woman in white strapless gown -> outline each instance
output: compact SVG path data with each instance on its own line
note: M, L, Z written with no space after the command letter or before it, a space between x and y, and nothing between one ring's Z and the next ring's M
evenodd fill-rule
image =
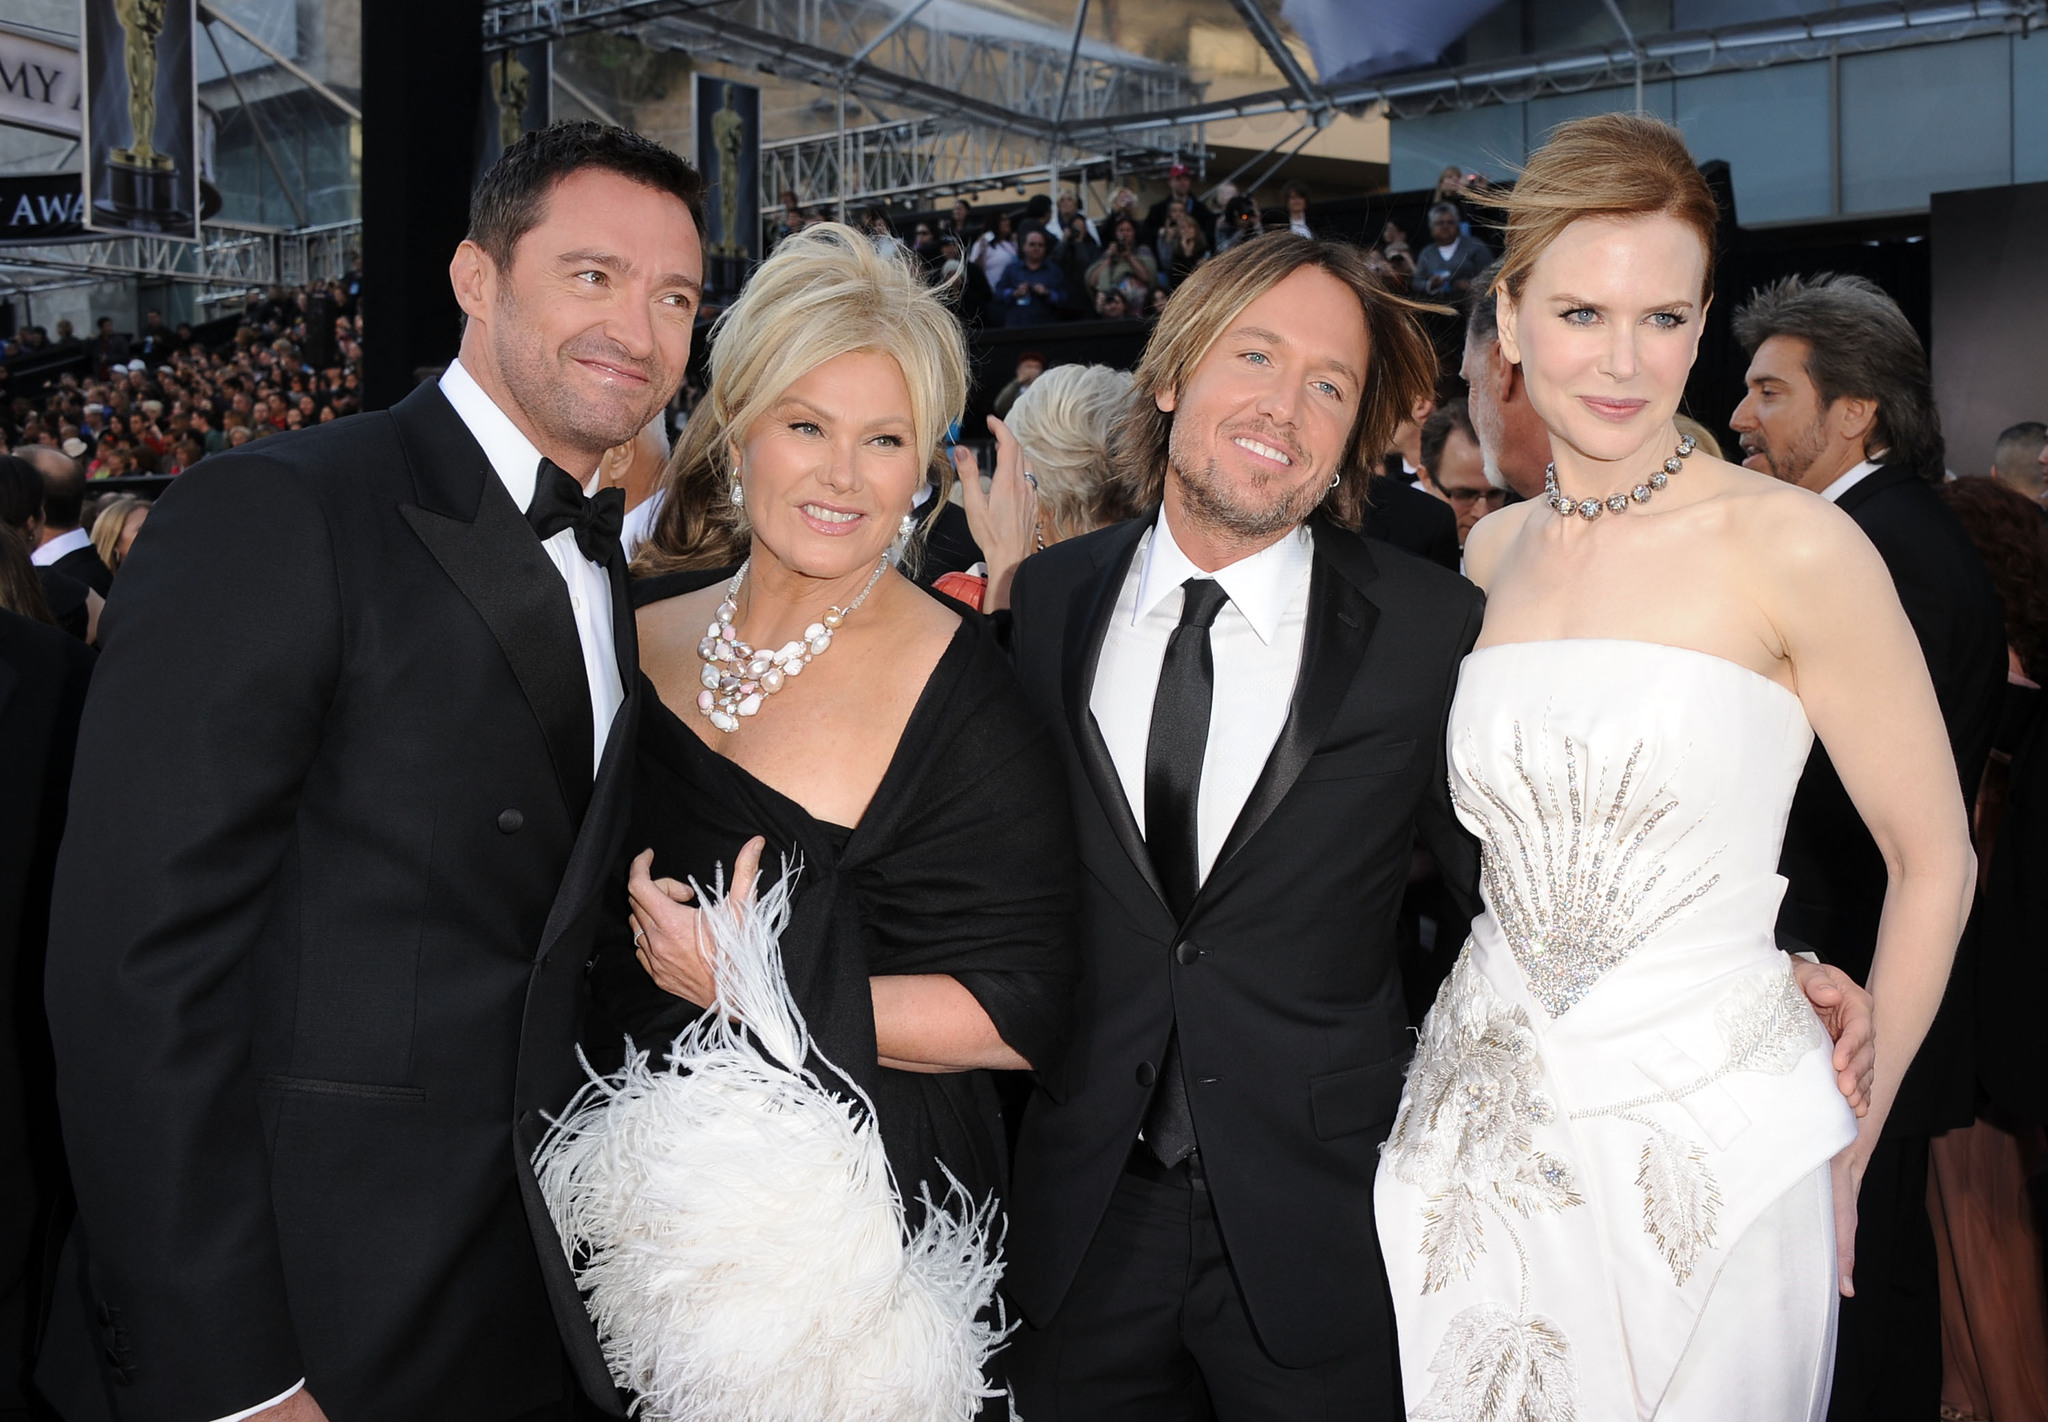
M1502 342L1553 436L1552 494L1483 519L1467 541L1468 572L1490 595L1480 646L1465 662L1449 721L1450 785L1460 817L1481 841L1485 908L1428 1017L1376 1183L1375 1212L1394 1299L1408 1416L1452 1422L1803 1422L1826 1415L1837 1305L1863 1162L1938 1002L1967 906L1973 869L1959 788L1925 666L1882 563L1847 518L1814 495L1695 453L1670 423L1695 352L1711 267L1714 202L1675 132L1651 119L1616 114L1565 125L1533 159L1513 195L1498 303ZM1775 942L1781 840L1794 789L1818 731L1894 869L1870 984L1878 1058L1869 1111L1860 1123L1838 1090L1828 1041Z

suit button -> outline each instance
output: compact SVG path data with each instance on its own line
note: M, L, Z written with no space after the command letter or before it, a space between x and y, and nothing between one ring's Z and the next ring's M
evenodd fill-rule
M498 816L496 823L501 832L509 835L517 832L523 827L524 821L523 813L516 809L507 809Z
M1202 955L1202 951L1192 940L1180 942L1175 949L1175 956L1180 965L1187 966L1194 964Z
M1150 1088L1155 1084L1157 1077L1157 1071L1154 1065L1149 1062L1142 1061L1136 1066L1135 1077L1137 1085L1143 1088Z

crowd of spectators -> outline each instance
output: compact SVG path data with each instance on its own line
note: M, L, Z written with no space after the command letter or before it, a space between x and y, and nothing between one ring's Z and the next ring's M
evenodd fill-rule
M1170 294L1211 257L1267 230L1288 230L1307 237L1318 234L1308 187L1296 181L1284 185L1279 208L1265 209L1229 182L1198 194L1192 169L1178 164L1169 170L1166 194L1141 212L1138 195L1126 186L1115 190L1103 215L1089 216L1073 190L1037 195L1021 206L979 211L964 198L956 200L946 216L898 227L880 206L859 213L858 225L879 244L901 246L917 256L966 322L981 327L1039 326L1073 319L1142 317L1157 314ZM1430 199L1428 240L1417 250L1399 221L1386 222L1367 259L1391 286L1421 296L1456 302L1495 255L1473 231L1468 206L1484 202L1488 185L1479 175L1447 167ZM773 240L827 219L803 208L795 192L786 192Z
M100 317L94 338L84 341L62 320L52 334L32 325L0 345L0 440L7 447L44 446L64 452L95 477L179 473L207 455L284 431L337 418L360 409L362 341L359 275L344 280L296 289L276 288L251 300L236 322L168 325L157 310L148 311L138 333L121 333L112 317Z

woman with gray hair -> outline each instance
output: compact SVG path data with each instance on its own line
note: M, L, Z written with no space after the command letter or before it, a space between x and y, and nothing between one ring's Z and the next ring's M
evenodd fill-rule
M997 459L988 491L982 489L978 459L964 446L954 451L970 528L986 560L986 577L940 588L988 613L1007 608L1011 581L1024 558L1052 544L1097 529L1136 512L1125 507L1121 486L1111 477L1109 451L1112 428L1130 401L1135 379L1130 372L1099 365L1067 365L1048 370L1018 398L1006 421L991 417L988 424L997 441Z

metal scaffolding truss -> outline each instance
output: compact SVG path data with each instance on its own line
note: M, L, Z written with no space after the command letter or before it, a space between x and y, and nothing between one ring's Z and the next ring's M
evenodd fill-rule
M793 190L806 208L846 195L848 202L947 197L1045 178L1048 168L1046 146L1035 139L998 128L931 116L846 128L843 145L837 130L762 143L762 215L779 212L781 192ZM1153 148L1088 151L1061 146L1058 164L1063 181L1099 181L1160 174L1172 155Z
M526 0L495 0L485 8L486 47L493 48L601 29L633 28L644 42L730 60L868 100L898 105L932 115L973 120L1047 141L1076 123L1150 114L1198 102L1202 88L1181 69L1088 41L1072 47L1043 27L954 0L890 3L883 0ZM1065 83L1070 55L1074 61L1071 87Z
M210 223L203 225L201 242L146 236L106 237L80 242L0 247L0 296L48 291L126 277L152 282L173 282L200 287L196 299L204 305L237 300L275 285L297 286L344 276L352 253L360 246L361 224L353 221L293 231Z

